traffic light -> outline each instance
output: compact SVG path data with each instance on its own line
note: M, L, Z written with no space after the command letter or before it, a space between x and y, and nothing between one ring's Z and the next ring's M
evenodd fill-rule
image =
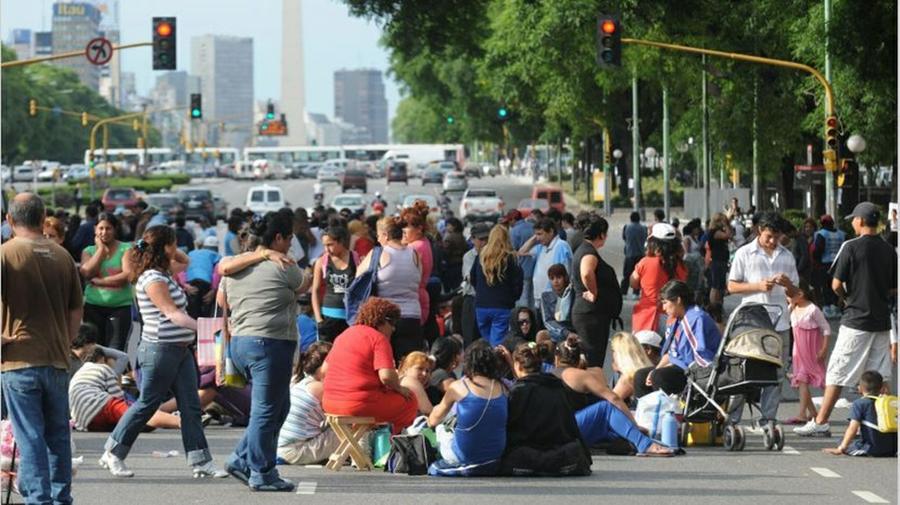
M825 128L826 147L829 149L837 150L838 144L838 121L837 117L832 115L826 119Z
M616 68L621 67L621 26L616 16L606 15L599 15L597 21L597 63L602 68Z
M509 119L509 115L510 113L506 106L500 106L497 111L497 118L502 122L504 122Z
M448 115L446 118L446 122L451 125L454 124L455 120L455 119L452 115Z
M176 17L153 17L153 35L152 39L153 43L153 70L176 70Z
M88 125L88 116L87 112L82 112L81 117L81 123L83 127L87 127Z
M266 120L273 120L275 117L274 107L273 103L269 102L267 105Z
M202 119L202 98L201 94L197 93L190 94L190 119Z
M30 99L29 102L29 116L34 117L37 115L37 101L34 99Z

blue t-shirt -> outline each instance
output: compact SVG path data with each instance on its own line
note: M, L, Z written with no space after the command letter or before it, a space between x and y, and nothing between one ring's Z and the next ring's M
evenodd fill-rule
M186 277L188 282L195 280L202 280L211 284L215 266L220 261L220 256L214 251L207 249L198 249L187 253L190 261L186 271Z
M296 323L300 340L300 351L305 352L314 343L318 340L317 325L314 319L305 314L301 314L297 316Z
M856 456L883 456L892 457L897 455L897 433L883 433L877 430L878 420L874 399L863 397L853 402L851 406L849 420L861 422L860 435L847 449L848 454Z
M224 237L224 256L233 256L238 253L233 249L232 245L237 236L234 232L228 230Z
M687 309L684 317L680 318L667 328L665 341L662 352L669 355L670 363L686 370L695 361L701 366L707 366L713 363L722 337L720 332L714 320L703 310L696 306L692 306Z
M150 228L156 226L167 226L168 224L166 216L164 216L162 212L157 212L159 213L154 214L148 222L146 228Z
M519 221L510 228L510 237L513 248L516 251L535 234L532 223L524 219ZM519 265L522 269L526 279L530 279L534 271L535 259L531 256L525 256L517 258Z

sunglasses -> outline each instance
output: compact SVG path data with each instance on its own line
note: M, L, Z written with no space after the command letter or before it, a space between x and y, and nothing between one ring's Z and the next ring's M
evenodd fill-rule
M519 326L523 326L527 324L531 324L531 321L527 319L523 319L525 320L519 320L518 322Z
M397 323L396 319L388 317L386 317L385 320L386 323L395 328L396 328L397 324Z

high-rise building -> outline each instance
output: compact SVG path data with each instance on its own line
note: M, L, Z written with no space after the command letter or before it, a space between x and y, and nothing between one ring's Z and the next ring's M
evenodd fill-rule
M83 51L88 42L92 39L100 36L100 27L101 12L93 4L80 2L56 2L53 6L52 29L53 34L52 41L53 54L77 51ZM58 66L71 69L77 73L81 82L93 90L99 90L100 67L90 63L84 58L66 58L52 62Z
M355 126L364 128L369 131L366 143L388 143L388 120L387 105L381 71L372 69L348 70L342 70L335 71L334 78L334 89L335 117Z
M325 114L313 113L307 113L308 124L307 128L310 138L309 143L319 146L336 146L343 144L342 135L342 131L340 125L331 122Z
M187 108L189 104L189 94L199 92L199 79L190 75L185 71L171 71L162 73L157 76L155 85L150 92L150 98L151 108L158 111L151 114L151 120L161 133L162 145L168 147L177 147L182 131L186 124Z
M8 42L11 48L16 52L18 61L31 58L34 52L32 32L30 29L13 29Z
M53 54L53 33L50 31L34 32L34 57L49 56Z
M285 114L288 125L288 134L279 140L281 145L289 146L306 145L307 141L305 129L305 89L302 38L302 0L282 0L282 39L281 62L281 95L279 112Z
M191 38L191 72L200 78L200 91L202 95L204 121L224 122L233 128L228 128L224 139L216 139L218 144L224 146L243 147L249 145L253 132L254 94L253 81L253 39L234 36L204 35Z

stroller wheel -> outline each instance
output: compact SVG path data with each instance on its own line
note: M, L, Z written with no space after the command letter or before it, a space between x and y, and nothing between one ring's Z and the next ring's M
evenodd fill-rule
M785 441L784 436L784 431L780 425L776 425L773 430L773 436L774 440L775 450L780 451L783 449Z
M735 426L735 435L737 439L735 443L735 451L743 451L746 441L746 436L745 432L741 426Z
M733 425L727 425L724 430L723 437L723 445L725 449L729 451L736 451L737 436L738 438L737 431Z
M763 441L764 445L767 450L772 450L775 446L775 435L773 434L775 430L768 426L764 426L763 429Z

